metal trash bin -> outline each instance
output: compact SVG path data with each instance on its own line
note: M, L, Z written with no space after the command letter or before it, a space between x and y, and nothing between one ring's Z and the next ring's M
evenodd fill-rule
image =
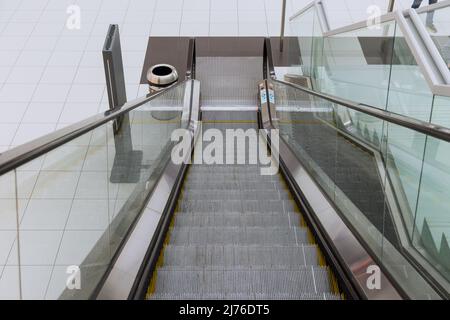
M147 75L147 79L149 86L149 92L152 93L158 92L172 86L178 82L178 74L175 68L168 64L159 64L153 66L148 70ZM163 121L172 120L178 116L178 112L164 111L153 111L151 114L153 118Z
M159 64L153 66L148 70L147 75L147 79L149 86L149 91L152 93L160 91L169 87L175 84L178 80L178 74L176 70L173 66L166 64Z

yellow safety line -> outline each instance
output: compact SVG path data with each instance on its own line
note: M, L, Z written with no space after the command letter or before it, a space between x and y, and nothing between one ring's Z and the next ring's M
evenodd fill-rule
M177 119L179 120L137 120L131 121L132 126L133 125L148 124L179 124L181 120L182 119Z
M289 199L294 205L295 212L299 214L300 218L300 226L306 228L308 242L316 247L317 253L317 262L319 266L326 268L328 273L329 277L330 288L333 294L339 295L343 301L346 296L340 291L339 284L335 275L329 266L327 265L325 257L320 249L314 236L306 222L297 204L294 199L284 178L281 174L279 174L283 187L287 189L290 194L291 195Z
M257 124L257 121L249 120L204 120L200 121L203 123L210 124L218 123L219 124Z
M190 167L188 167L185 178L181 187L180 193L178 197L177 203L175 208L174 213L169 225L169 228L165 237L156 265L155 269L152 275L145 299L149 299L155 293L158 269L164 266L164 253L166 248L169 244L171 235L173 230L177 214L181 211L179 206L182 199L184 195L184 184L189 174Z
M321 124L321 122L320 121L304 120L278 120L278 123L283 124L317 124Z

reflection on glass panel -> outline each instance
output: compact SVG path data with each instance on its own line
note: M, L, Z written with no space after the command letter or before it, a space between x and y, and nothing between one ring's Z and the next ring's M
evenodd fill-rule
M450 178L450 143L429 137L427 140L423 169L417 208L415 237L417 242L421 244L435 261L435 265L448 280L450 280Z
M449 20L450 14L450 7L449 6L443 8L424 13L422 13L419 15L433 41L435 44L444 61L450 70L450 24Z
M387 170L392 182L395 187L396 196L403 213L403 219L409 232L409 236L412 238L414 215L416 209L418 193L420 188L420 181L424 148L425 148L426 139L425 135L397 125L390 124L386 124L386 148L385 155Z
M302 74L309 77L311 76L311 72L312 61L314 53L313 48L313 44L315 23L316 17L315 8L313 7L292 21L290 25L291 30L291 34L295 35L298 39L302 62Z
M313 88L320 88L324 70L323 69L326 57L324 55L324 49L323 51L324 44L324 40L322 27L318 15L317 11L315 11L313 29L313 35L312 48L313 50L311 60L311 70L310 75Z
M146 197L145 189L151 188L165 167L160 164L165 164L170 158L170 139L172 131L181 127L181 109L183 105L184 87L180 86L168 92L158 100L154 100L129 113L129 133L121 135L121 139L130 139L131 143L124 144L133 148L123 152L123 141L115 138L112 125L108 131L108 161L110 170L109 195L110 218L113 222L112 226L113 244L113 252L123 238L126 230L120 230L121 224L128 224L134 219L136 204L144 202ZM138 166L133 164L139 162ZM127 166L121 165L123 162ZM152 184L147 184L148 180ZM132 160L128 160L130 156Z
M34 293L36 299L56 299L67 289L66 284L68 277L79 269L81 274L89 272L82 265L94 246L102 239L102 235L108 226L107 215L102 209L107 203L107 191L106 168L101 162L98 149L106 144L101 133L103 126L61 146L37 159L42 165L31 167L27 165L18 168L17 172L33 174L37 177L31 192L27 198L28 202L19 228L20 242L20 260L24 270L28 271L28 276L23 278L23 287ZM98 259L94 265L97 271L105 265L109 258L109 250L103 260ZM86 293L95 282L84 282L80 290L73 290ZM41 281L30 281L37 278ZM108 243L106 238L103 243Z
M18 248L17 226L17 222L20 218L22 206L20 202L18 209L17 204L19 203L16 198L16 176L14 171L0 176L0 264L0 299L20 299L20 283L19 279L20 267L17 252Z
M337 124L342 130L346 130L350 131L353 136L358 138L363 141L368 145L377 150L381 150L381 140L383 136L384 121L379 119L351 109L340 106L336 106L336 120Z
M179 85L138 108L75 139L20 167L14 172L0 177L0 270L0 298L24 299L89 299L109 266L127 232L145 204L146 199L170 158L171 132L181 126L181 114L186 94L185 85ZM22 277L18 281L18 271Z
M315 8L312 8L292 21L292 33L300 38L303 74L310 78L314 90L372 106L428 122L430 118L433 96L427 82L418 66L402 32L394 20L348 32L330 36L324 37ZM434 13L428 13L421 14L446 63L450 63L450 36L448 31L446 18L449 12L450 7L445 7ZM371 131L370 125L360 124L372 134L380 135L381 131L379 124ZM308 28L301 28L306 20ZM431 32L431 24L436 31ZM312 37L304 37L305 32ZM294 77L290 81L298 81Z
M389 80L392 57L393 38L395 30L395 21L382 23L379 27L361 29L354 31L324 38L322 66L315 66L322 69L320 81L315 89L330 94L354 101L367 104L384 109L385 108L389 85Z
M434 97L431 122L434 124L440 125L447 128L450 128L450 97L438 96Z
M388 172L396 185L398 201L403 207L404 219L410 236L412 236L413 228L413 217L416 209L421 175L423 157L426 141L426 136L417 132L395 125L387 125L386 134L387 147L385 154ZM396 113L404 115L424 121L429 122L430 118L433 96L426 81L419 68L408 46L400 28L396 28L391 76L390 80L387 110Z
M397 241L393 228L393 223L386 209L383 188L377 161L369 146L370 141L361 136L359 140L354 138L349 134L355 130L352 123L343 119L346 113L343 106L336 106L325 100L310 96L292 88L275 83L277 107L277 114L280 119L279 124L281 137L286 141L315 178L317 182L349 220L358 227L363 236L370 238L376 251L381 250L385 236L392 244L397 245Z
M430 119L430 115L433 97L428 84L414 58L412 53L407 44L404 36L400 28L396 28L394 48L394 57L389 88L389 94L387 106L387 110L393 112L428 122Z
M450 166L449 162L450 156L450 143L429 137L426 141L426 145L424 159L420 189L418 200L416 216L415 242L423 246L426 250L427 254L433 258L438 270L450 281L450 252L449 248L450 232ZM432 122L448 128L450 128L450 97L435 96L433 107L433 113Z
M433 173L427 175L428 179L421 178L424 148L428 137L412 130L380 120L372 116L308 95L301 91L274 81L281 139L287 143L305 168L327 195L342 215L356 231L397 281L419 299L429 298L435 294L425 289L424 280L402 254L398 233L406 229L406 236L416 245L422 247L422 242L413 239L414 230L418 230L416 215L416 207L419 212L448 212L450 195L450 180L444 178L438 184L432 180L440 176L450 176L450 171L444 160L450 158L450 149L433 147L441 162L440 172L436 174L437 163L433 163ZM447 242L444 242L444 251L448 252ZM427 164L422 172L425 176ZM432 266L435 261L427 260ZM442 203L433 205L437 201Z
M334 199L335 189L333 181L335 181L336 173L337 151L335 147L337 134L334 130L326 130L326 122L332 122L332 110L330 106L299 91L291 88L275 84L277 95L277 114L280 120L279 122L280 134L285 140L289 141L290 145L309 167L311 171L321 177L320 183L330 197ZM317 162L318 158L322 162ZM325 139L323 135L327 135Z

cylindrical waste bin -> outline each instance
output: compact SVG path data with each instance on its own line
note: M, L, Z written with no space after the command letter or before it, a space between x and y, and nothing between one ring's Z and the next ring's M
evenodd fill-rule
M149 85L149 89L150 93L154 93L166 89L171 86L177 83L178 79L178 74L175 68L168 64L159 64L153 66L148 70L147 75L147 80ZM178 112L164 111L152 111L152 117L158 120L170 120L175 118L178 116Z
M167 88L175 84L178 80L178 74L176 70L173 66L166 64L160 64L152 66L148 71L147 74L147 79L149 86L150 92L157 92Z

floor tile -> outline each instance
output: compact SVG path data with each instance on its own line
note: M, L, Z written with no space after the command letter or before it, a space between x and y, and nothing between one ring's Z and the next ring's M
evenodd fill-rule
M76 67L64 67L60 66L58 67L49 66L45 70L42 76L41 83L48 84L70 84L74 81L75 75L77 71Z
M54 52L51 57L47 64L50 66L78 66L80 62L81 58L83 54L82 52Z
M66 101L68 93L71 87L70 84L53 84L41 83L36 89L36 91L33 96L33 102L62 102Z
M106 230L110 222L109 220L108 207L108 200L74 200L68 221L66 229L69 230L98 230L102 231Z
M45 293L50 280L51 275L53 267L49 266L22 266L21 268L22 298L25 300L41 300L45 298Z
M21 265L34 266L53 266L56 257L63 232L61 231L42 231L20 230L20 261ZM17 264L17 243L15 243L10 256L9 256L7 265L13 266Z
M81 84L104 84L105 82L105 72L103 67L83 67L79 68L75 77L73 80L74 83Z
M167 23L153 23L151 31L151 36L178 36L180 33L180 24L176 23L169 24Z
M227 23L215 23L210 25L210 36L237 36L238 34L238 28L237 24Z
M64 106L64 103L45 103L33 102L29 105L22 121L24 123L47 123L53 124L57 122Z
M99 105L98 103L74 103L68 102L65 106L61 114L59 121L61 123L74 123L85 119L98 113L98 109Z
M42 76L44 69L44 67L22 67L18 66L20 67L14 67L9 75L8 79L8 83L31 84L33 84L39 82Z
M66 100L70 103L96 103L100 102L104 92L105 86L103 85L97 85L77 84L73 84L69 94Z
M75 197L77 199L108 199L108 176L105 168L105 172L97 172L85 171L81 172L81 175L78 183L76 192Z
M28 106L28 102L17 103L13 103L7 102L9 103L0 103L0 111L2 115L0 119L0 123L9 123L13 124L20 123L21 120ZM4 134L3 130L2 132L2 136Z
M67 230L64 234L56 262L57 265L81 265L82 263L95 246L104 233L103 231L73 231ZM107 261L109 252L108 251L108 243L102 242L97 245L103 246L105 250L99 250L104 252L105 256L100 256L96 263L103 263Z
M16 84L6 83L0 90L0 102L29 102L35 90L36 84Z
M14 231L10 230L0 230L0 265L6 265L7 260L9 256L14 242L17 236L17 232L15 229Z
M59 230L63 231L71 208L72 200L44 199L31 199L28 205L20 225L20 230Z
M0 66L3 67L7 66L9 67L14 66L21 52L19 51L0 51Z
M58 40L57 37L45 36L34 36L29 38L25 45L24 50L33 51L47 51L51 50L55 47Z
M5 300L16 300L20 299L20 287L19 266L5 266L3 273L0 278L0 299Z
M46 155L42 165L42 170L51 171L80 171L83 166L85 159L87 151L88 146L72 145L63 145L51 151Z
M19 127L15 136L12 142L12 145L17 146L38 138L50 133L55 130L55 124L51 123L28 123L22 122Z
M32 199L71 199L74 197L79 177L79 172L72 172L50 171L41 171L32 194Z
M15 199L0 199L0 231L12 231L17 230L17 223L18 215L16 201ZM5 261L3 261L0 256L0 265L4 264ZM1 252L0 255L1 257Z
M180 36L208 36L209 34L209 24L207 23L186 23L181 25L181 30Z

